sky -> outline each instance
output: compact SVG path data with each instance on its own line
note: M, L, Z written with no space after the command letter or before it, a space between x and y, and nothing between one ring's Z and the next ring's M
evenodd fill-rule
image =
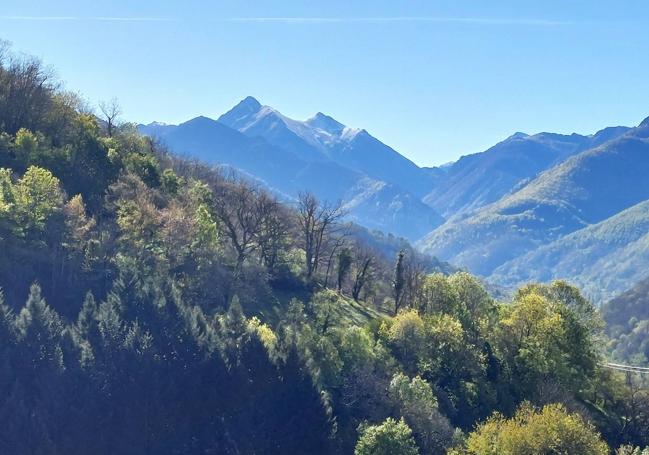
M47 1L3 0L0 10L0 38L11 41L15 50L38 56L53 67L67 88L81 93L91 104L116 97L123 108L123 121L179 123L199 115L216 118L249 94L295 119L306 119L320 110L349 126L363 128L421 166L437 165L483 150L518 131L532 134L543 131L589 134L610 125L635 125L649 115L649 2L625 0L542 0L354 1L280 1L114 0L107 2L68 0Z

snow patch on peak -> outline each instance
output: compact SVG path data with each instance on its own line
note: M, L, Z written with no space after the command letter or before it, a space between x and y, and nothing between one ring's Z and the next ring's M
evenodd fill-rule
M254 134L260 134L260 131L278 131L285 128L313 147L326 154L343 143L353 140L358 134L365 131L361 129L350 128L320 111L306 121L295 120L284 115L272 107L260 104L254 97L247 97L228 112L219 118L220 122L243 133Z
M258 118L261 118L268 115L276 115L281 118L285 117L284 116L280 114L277 110L269 106L265 105L264 105L260 107L255 116Z
M366 133L367 132L363 129L357 128L345 127L342 131L339 137L343 140L349 141L354 139L357 136L362 133Z
M506 139L523 139L529 137L529 135L523 132L516 132L508 138Z
M235 129L239 129L242 125L246 123L250 117L257 113L260 109L261 105L255 98L248 96L226 113L219 117L218 121Z
M243 132L256 127L262 122L269 125L283 124L287 126L286 118L272 107L264 105L259 108L256 112L252 113L241 120L238 125L238 130Z
M306 120L305 124L317 129L325 131L331 134L338 134L346 127L344 125L333 118L320 112L318 112L312 117Z

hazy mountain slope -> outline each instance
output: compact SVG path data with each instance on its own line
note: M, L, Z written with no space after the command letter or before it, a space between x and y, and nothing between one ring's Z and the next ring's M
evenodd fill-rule
M198 159L211 164L225 164L242 170L262 180L269 186L289 195L294 195L307 188L322 198L335 201L343 197L348 189L364 176L329 161L316 164L312 162L303 160L294 154L282 148L275 146L260 138L251 138L216 121L205 117L198 117L176 126L165 125L159 128L148 126L139 129L146 134L159 137L170 149L176 153Z
M262 105L252 97L247 97L228 112L220 117L218 121L251 137L262 137L273 144L290 150L302 158L317 160L327 157L344 166L380 180L396 185L421 197L432 188L433 182L429 175L409 160L362 129L349 128L327 115L320 113L305 121L290 119L271 107Z
M182 155L192 157L208 163L227 165L246 173L288 198L295 198L300 191L310 190L320 198L331 202L342 201L348 211L350 219L372 229L380 229L412 240L419 238L443 222L441 216L428 206L406 191L343 166L323 156L317 160L306 160L283 148L272 144L262 137L250 137L221 123L205 117L198 117L177 126L157 124L143 125L139 128L143 133L160 138L171 150Z
M219 117L218 122L238 131L249 137L260 137L273 144L291 152L303 159L309 161L318 161L328 159L317 148L307 142L288 127L289 120L268 106L262 106L254 97L247 97L226 113Z
M368 133L364 130L354 132L340 141L332 143L329 149L329 156L336 161L348 167L365 173L371 176L399 186L420 197L427 193L433 185L433 181L426 172L424 172L412 162Z
M566 279L577 285L592 299L599 302L627 289L649 274L649 201L645 201L601 222L576 231L540 248L506 263L497 268L491 276L490 281L508 286L514 286L531 281L548 281L556 279Z
M622 127L610 127L590 136L542 133L531 136L521 133L517 133L483 152L462 157L446 169L446 175L434 189L424 197L424 201L446 217L470 212L494 202L548 168L581 151L597 146L626 132L630 128Z
M629 207L649 198L649 140L649 121L645 120L641 125L625 134L594 149L583 152L544 172L520 190L498 201L479 210L471 216L451 219L420 241L419 245L425 250L483 275L489 275L499 266L540 246L551 242L564 235L605 219Z
M647 276L622 293L610 300L601 307L602 315L605 319L609 327L612 328L617 325L623 325L627 323L629 319L634 317L638 319L649 319L649 271L647 271Z
M370 229L375 229L386 232L391 232L412 239L419 238L428 232L428 226L439 226L444 220L440 215L413 195L385 182L368 179L364 179L351 189L345 199L345 209L349 211L352 219Z
M632 287L611 300L602 306L601 311L606 324L606 332L611 339L609 346L614 358L640 365L646 365L649 360L649 277L638 282Z

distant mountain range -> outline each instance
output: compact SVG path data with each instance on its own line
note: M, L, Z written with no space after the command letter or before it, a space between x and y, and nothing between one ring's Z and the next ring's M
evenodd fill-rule
M646 270L649 260L643 252L630 246L632 242L641 241L647 225L643 223L646 207L641 203L649 198L649 121L645 121L639 127L624 131L598 146L579 152L541 173L537 177L494 202L465 215L450 219L419 242L419 246L426 251L502 283L520 283L527 280L565 278L587 287L596 301L627 288ZM633 265L625 269L622 263L607 263L621 260Z
M380 230L415 240L441 224L444 220L435 210L420 199L431 186L435 180L413 163L363 130L346 127L332 118L320 113L305 121L299 121L288 118L271 107L263 106L252 97L247 97L216 121L205 117L198 117L178 125L153 124L139 126L140 132L163 140L172 151L211 163L229 165L250 174L287 198L295 198L300 191L309 190L322 199L335 203L340 201L349 213L349 218L368 228Z
M536 176L542 171L579 152L599 145L626 132L628 127L613 127L602 130L591 136L540 133L532 136L519 132L483 152L462 157L458 161L447 167L446 177L425 196L423 200L447 217L469 213L481 207L494 202Z
M200 116L179 125L152 124L139 126L140 131L164 141L172 151L212 163L230 166L252 177L289 201L306 189L329 202L342 201L350 219L370 229L380 230L415 241L420 249L487 278L494 283L516 286L526 281L565 278L577 284L598 301L627 289L645 276L649 260L649 192L649 119L635 128L618 126L606 128L592 135L542 133L531 135L518 132L483 152L465 156L455 162L435 168L421 168L362 129L351 128L320 112L303 122L289 118L249 96L216 120Z

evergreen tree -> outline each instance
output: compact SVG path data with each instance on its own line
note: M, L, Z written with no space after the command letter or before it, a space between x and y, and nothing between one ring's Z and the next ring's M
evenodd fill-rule
M399 251L394 269L394 276L392 284L393 289L394 305L394 316L396 316L401 305L402 301L403 293L406 282L405 281L405 266L404 262L405 258L405 251Z
M292 347L280 368L281 382L281 387L276 400L277 411L275 415L276 421L279 426L275 435L278 447L277 453L289 453L322 454L330 453L332 432L333 430L330 417L323 402L323 398L315 387L313 380L300 359L296 349Z
M33 284L30 289L30 293L26 304L17 317L16 324L19 334L22 348L26 351L26 358L31 361L34 367L44 366L62 369L64 367L61 343L64 327L63 322L59 316L45 301L41 295L41 287L37 284Z

